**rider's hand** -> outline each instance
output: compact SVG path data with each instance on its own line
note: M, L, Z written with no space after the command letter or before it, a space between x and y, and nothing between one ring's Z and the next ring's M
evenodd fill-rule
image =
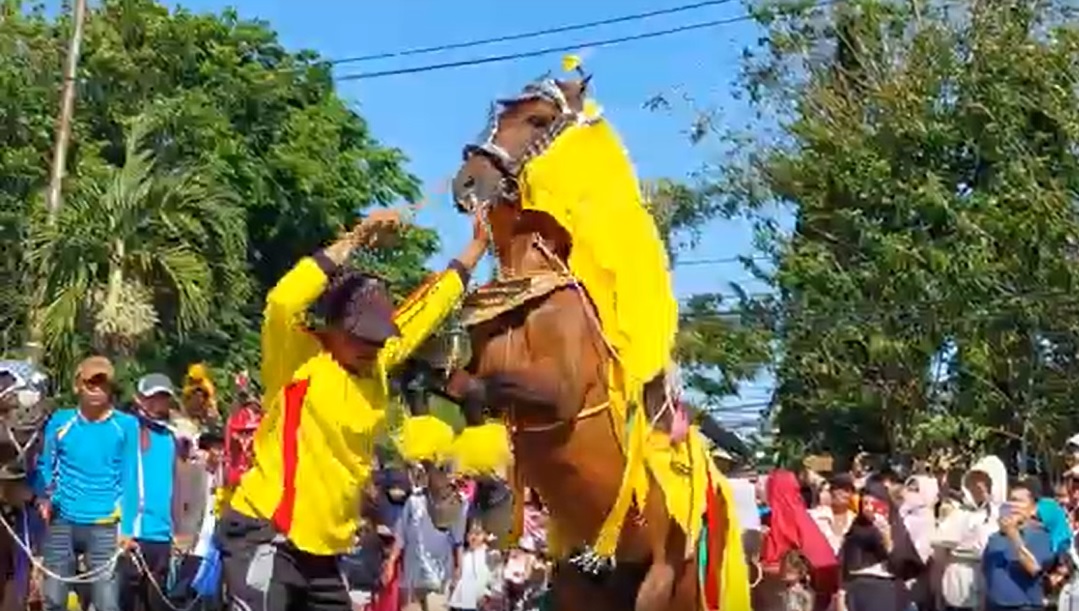
M130 551L134 550L138 548L138 543L134 538L126 536L118 536L118 546L120 550L126 551Z
M372 211L358 224L351 234L356 234L356 239L368 245L390 245L394 236L396 235L402 224L402 214L400 210L396 209L379 208Z
M485 210L479 210L472 216L473 224L473 235L472 239L465 249L457 259L464 267L470 270L474 269L476 265L486 252L489 243L491 238L487 220L487 214Z
M172 550L175 555L180 556L188 554L193 548L194 544L193 537L189 535L178 535L173 539Z
M393 563L385 562L382 568L380 579L382 586L388 586L392 582L395 575L395 567Z
M53 509L51 501L47 499L39 499L37 502L37 508L40 515L45 523L50 523L53 515Z
M390 236L396 232L401 224L401 212L395 209L386 209L380 208L372 211L350 230L344 233L332 244L321 251L325 256L336 265L341 265L345 263L355 248L362 246L385 245L390 242Z

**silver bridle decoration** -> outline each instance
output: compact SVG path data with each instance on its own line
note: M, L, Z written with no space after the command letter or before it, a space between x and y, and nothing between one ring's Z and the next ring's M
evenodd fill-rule
M521 93L513 98L498 100L492 107L487 128L482 133L478 144L470 144L464 148L463 157L466 162L472 155L483 155L491 161L502 175L501 186L501 197L512 201L519 197L519 177L524 167L528 162L544 153L565 130L583 120L583 114L571 107L565 95L554 79L544 79L538 82L527 85ZM514 157L496 142L502 109L514 104L537 99L547 100L559 107L560 115L545 131L529 143L519 157ZM461 210L472 212L490 204L490 202L480 202L473 196L468 202L456 201Z
M48 414L36 414L37 418L30 422L25 422L26 415L39 408L39 404L46 399L48 391L48 377L28 361L10 360L0 360L0 373L5 373L14 379L13 383L0 391L0 401L9 401L14 398L14 409L3 418L1 426L6 430L10 441L16 450L19 460L24 460L28 452L39 438L44 418ZM25 443L20 443L16 432L32 428L32 433Z

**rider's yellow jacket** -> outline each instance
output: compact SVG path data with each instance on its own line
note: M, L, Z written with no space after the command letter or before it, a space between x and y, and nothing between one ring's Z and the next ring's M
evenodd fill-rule
M394 316L401 335L389 341L382 350L370 376L360 377L343 370L305 325L305 312L327 287L328 275L313 258L305 258L283 277L267 297L262 333L262 380L265 391L265 415L254 437L254 463L231 497L231 507L242 514L271 521L277 530L299 549L312 554L337 554L349 552L358 523L361 493L371 472L375 439L383 429L388 398L386 372L405 359L452 310L467 285L467 272L457 264L430 279L398 309Z

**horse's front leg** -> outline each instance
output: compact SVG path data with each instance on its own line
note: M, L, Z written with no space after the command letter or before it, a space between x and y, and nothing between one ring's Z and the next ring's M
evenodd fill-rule
M555 364L554 359L543 359L523 368L507 369L478 376L466 370L454 371L446 387L446 396L460 405L467 425L472 426L482 424L487 413L495 414L506 405L512 405L521 410L527 410L539 416L550 415L551 408L555 408L558 416L572 418L573 414L561 414L563 406L572 406L580 401L580 384L571 376L565 376Z

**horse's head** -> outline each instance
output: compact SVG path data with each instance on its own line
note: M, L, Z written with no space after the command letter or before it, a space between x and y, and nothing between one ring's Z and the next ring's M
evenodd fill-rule
M520 177L527 163L544 152L566 129L577 122L583 110L589 79L563 81L548 79L527 86L515 97L498 101L492 111L489 124L478 143L465 146L464 162L453 181L453 194L458 210L468 213L486 211L495 248L501 260L506 254L509 239L517 233L520 216Z
M48 399L48 378L26 361L0 361L0 480L21 479L35 457L42 440L40 434L51 412L51 404Z

